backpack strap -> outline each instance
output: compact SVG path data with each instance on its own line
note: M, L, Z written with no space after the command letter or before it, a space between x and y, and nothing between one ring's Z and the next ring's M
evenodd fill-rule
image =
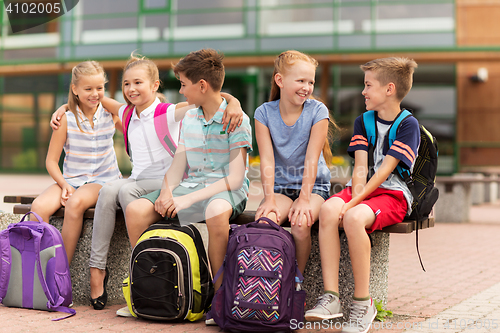
M128 142L128 130L131 119L133 113L134 105L130 104L125 109L121 121L122 119L122 127L125 145L126 152L130 157L130 154Z
M31 213L38 221L38 222L42 223L44 222L42 218L36 213L32 211L31 211L27 213L21 218L20 222L23 222Z
M159 103L155 109L154 118L154 124L156 133L161 143L167 152L173 157L175 153L177 146L176 142L172 138L168 125L168 123L165 118L166 113L169 106L173 104L170 103Z
M225 266L226 258L225 256L223 263L215 275L212 281L213 282L211 283L215 285L216 281L220 278L221 274L224 272Z
M392 145L396 138L396 135L402 122L407 118L413 115L412 114L412 113L406 109L403 109L396 117L390 127L388 133L388 141L385 143L389 145L385 147L389 148Z
M376 146L376 142L378 137L378 129L376 124L376 120L378 115L377 111L371 110L363 113L361 118L362 124L363 132L368 142L368 171L367 180L373 176L374 172L374 151Z
M377 111L370 110L363 113L361 118L364 135L365 135L369 144L375 146L377 140L378 132L376 124L376 120L378 115Z
M154 124L156 133L160 142L168 153L173 157L174 157L178 144L173 139L170 132L169 128L168 123L165 118L166 113L168 108L173 103L159 103L155 109L154 120ZM189 164L187 164L183 177L183 179L188 178ZM179 125L179 136L177 142L179 141L182 125L182 119Z
M11 256L10 242L9 238L10 230L17 224L10 224L7 229L2 231L0 234L0 261L1 259L0 268L0 304L5 297L7 293L10 279L12 259ZM33 214L37 218L38 222L42 223L43 219L37 214L33 212L28 212L21 218L20 222L23 222L29 214Z
M36 231L30 228L26 228L29 229L34 238L34 242L36 263L36 267L39 279L41 285L45 295L48 301L47 304L47 309L57 311L68 313L70 315L62 318L53 319L53 321L56 321L70 317L76 314L75 310L62 305L64 298L60 296L57 300L54 300L49 290L47 283L43 274L43 270L41 265L40 254L40 247L41 239L43 236L44 229L42 228L38 229L41 231Z
M398 132L401 124L405 119L412 116L412 114L408 109L403 109L396 117L389 129L386 141L385 142L387 151L390 148L396 139L397 132ZM402 165L398 164L394 172L396 174L410 187L408 184L411 182L411 177L410 170ZM412 195L416 195L413 193L412 191Z

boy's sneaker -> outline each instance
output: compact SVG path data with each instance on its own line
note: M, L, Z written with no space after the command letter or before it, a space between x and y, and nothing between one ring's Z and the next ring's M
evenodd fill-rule
M212 318L211 311L208 311L206 314L206 318L205 322L206 326L217 326L217 325L214 319Z
M319 297L317 303L314 308L313 308L305 312L305 320L310 321L320 321L326 319L331 319L335 318L342 317L341 306L339 299L336 295L330 293L326 293Z
M121 308L116 311L116 315L123 317L133 317L133 316L130 312L128 306L124 306L126 307Z
M354 299L351 306L351 310L348 322L344 323L343 326L342 333L365 333L369 331L371 327L371 325L377 314L377 311L374 304L372 299L365 301L356 301Z

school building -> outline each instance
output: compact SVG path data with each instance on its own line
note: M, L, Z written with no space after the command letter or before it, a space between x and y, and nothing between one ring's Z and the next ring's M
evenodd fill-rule
M179 84L170 69L171 64L191 51L208 47L224 52L227 75L223 89L239 98L245 111L251 116L257 106L266 101L269 93L273 59L282 51L292 48L313 55L320 63L317 73L315 94L327 104L334 119L343 129L333 144L334 154L345 156L355 118L364 111L363 74L358 65L375 58L397 55L415 59L419 65L414 77L413 89L403 102L438 139L440 151L439 174L449 174L460 171L483 170L500 165L500 61L500 0L177 0L82 0L70 11L54 21L13 34L4 6L0 20L0 172L43 172L45 157L51 133L49 118L55 108L66 101L71 68L78 62L90 59L100 61L108 75L107 93L121 101L121 71L127 58L134 50L154 60L161 70L162 90L171 102L183 101L183 97L178 94ZM117 134L116 147L122 169L129 167L121 136ZM26 17L14 23L22 26L33 20L33 14L26 13ZM48 1L36 0L28 2L43 3Z

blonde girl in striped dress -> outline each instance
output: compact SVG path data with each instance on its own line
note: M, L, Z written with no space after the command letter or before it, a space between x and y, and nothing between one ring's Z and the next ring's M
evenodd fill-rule
M85 61L75 66L72 70L72 77L70 85L68 101L69 110L60 119L60 130L55 130L52 134L46 159L46 167L48 172L56 182L36 198L32 205L32 210L41 216L45 222L62 206L66 206L63 225L61 233L70 264L81 232L83 221L83 214L89 207L94 207L97 201L99 191L104 183L118 179L122 177L119 170L113 145L113 136L115 132L115 126L119 118L106 111L101 104L104 94L104 87L107 80L105 73L100 64L94 61ZM62 174L58 164L63 148L65 155Z

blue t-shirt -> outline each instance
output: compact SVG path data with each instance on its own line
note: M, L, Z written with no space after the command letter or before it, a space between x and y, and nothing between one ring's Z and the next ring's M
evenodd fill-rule
M419 125L417 119L413 117L408 117L402 121L396 135L395 140L391 147L387 148L384 142L389 129L393 121L387 121L380 119L376 113L376 121L378 134L377 139L376 146L374 150L374 168L375 173L381 165L386 155L389 155L399 160L408 168L412 170L417 155L420 142L420 134ZM362 120L362 116L358 116L355 121L354 126L354 132L348 150L349 156L354 157L355 150L361 150L368 151L368 141L363 132ZM411 193L405 183L399 177L394 174L390 174L388 178L380 185L380 188L402 191L408 204L408 213L410 213L413 200ZM350 186L351 182L346 185Z
M319 121L325 119L329 119L329 112L326 106L322 103L316 100L308 99L304 104L302 113L294 124L291 126L286 125L281 117L279 107L279 100L265 103L255 110L254 118L269 129L273 144L273 148L275 163L275 190L282 188L297 189L301 189L304 168L305 158L312 127ZM330 179L331 175L322 153L321 154L318 161L316 180L313 188L317 190L330 191Z

